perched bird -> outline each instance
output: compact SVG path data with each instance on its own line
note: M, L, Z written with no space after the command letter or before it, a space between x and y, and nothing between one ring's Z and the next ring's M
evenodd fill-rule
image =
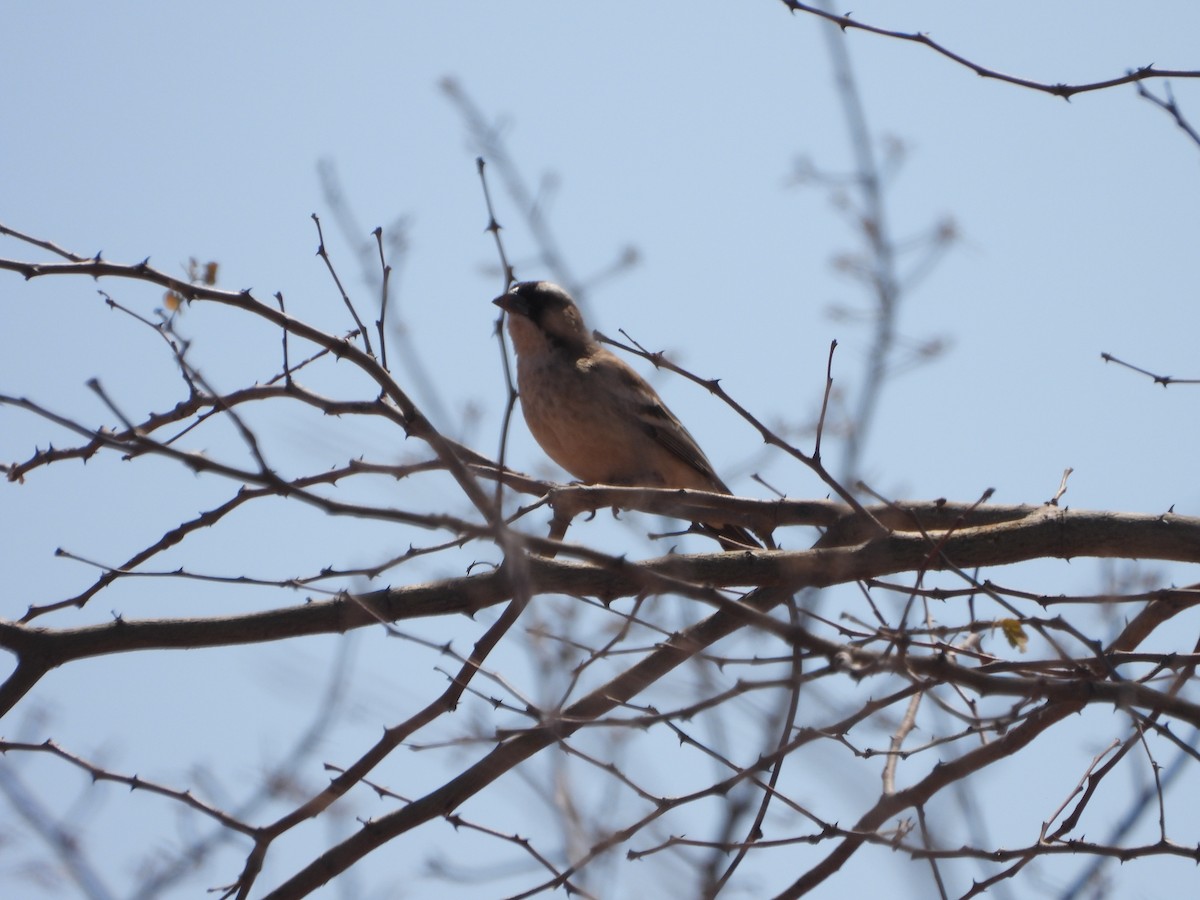
M547 281L519 282L492 302L508 313L508 329L516 352L518 387L524 417L537 443L556 462L582 482L632 486L683 488L730 494L695 441L652 388L634 369L595 341L571 296L562 287ZM700 531L718 539L726 550L761 547L746 529L718 521L697 524Z

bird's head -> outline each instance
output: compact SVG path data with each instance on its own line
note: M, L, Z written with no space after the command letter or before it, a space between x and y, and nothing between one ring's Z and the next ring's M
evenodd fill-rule
M546 341L558 347L582 353L592 346L593 340L573 299L562 287L546 280L515 283L505 294L492 301L498 306L510 314L510 330L519 355L525 348L521 345L536 340Z

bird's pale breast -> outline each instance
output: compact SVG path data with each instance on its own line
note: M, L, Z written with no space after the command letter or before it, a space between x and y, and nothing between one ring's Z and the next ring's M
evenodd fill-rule
M551 458L578 479L587 482L714 489L705 477L659 443L638 416L638 407L622 389L623 384L589 358L567 361L554 356L518 357L518 379L524 417L534 437Z

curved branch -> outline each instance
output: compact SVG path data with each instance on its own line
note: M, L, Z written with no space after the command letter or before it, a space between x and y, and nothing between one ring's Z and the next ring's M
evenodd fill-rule
M793 13L807 13L828 21L844 31L855 30L921 45L983 77L1068 99L1077 94L1093 92L1152 79L1168 78L1189 79L1200 78L1200 70L1159 69L1152 64L1131 70L1124 75L1100 81L1080 84L1046 83L1010 75L974 62L951 50L922 32L906 32L888 29L860 22L847 15L839 15L797 0L780 0Z

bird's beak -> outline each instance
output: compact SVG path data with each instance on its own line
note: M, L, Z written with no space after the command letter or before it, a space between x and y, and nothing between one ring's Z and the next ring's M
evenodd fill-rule
M503 310L511 314L516 314L528 317L529 313L529 304L525 299L514 293L507 293L494 299L492 302Z

